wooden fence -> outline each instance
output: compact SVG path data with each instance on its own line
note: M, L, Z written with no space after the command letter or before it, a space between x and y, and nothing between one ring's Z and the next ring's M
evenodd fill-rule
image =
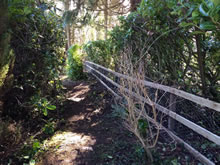
M199 134L214 143L220 146L220 136L217 135L198 125L176 113L175 112L175 100L176 102L175 96L179 96L180 97L191 101L202 106L208 107L209 108L215 111L220 112L220 104L198 96L185 92L181 90L156 83L151 82L143 80L141 80L141 83L148 87L161 90L165 92L167 92L171 94L170 99L170 105L173 105L168 109L156 103L153 103L156 108L161 112L169 116L168 124L168 128L164 128L166 127L162 126L163 131L164 130L178 142L183 144L186 149L197 159L201 161L203 163L210 165L214 165L215 163L210 160L200 153L195 149L179 137L177 136L172 132L173 128L174 120L179 122L195 132ZM127 93L139 100L143 101L152 106L152 102L143 97L139 96L135 93L123 87L119 84L115 82L111 79L99 71L100 70L110 73L116 77L126 79L130 81L137 81L137 79L115 72L109 69L97 64L93 63L94 62L85 61L84 63L84 67L86 71L90 73L98 79L108 90L112 92L115 96L120 98L120 96L103 81L96 75L98 75L116 87L122 89ZM152 118L148 116L143 116L146 117L150 122L155 123L155 122Z

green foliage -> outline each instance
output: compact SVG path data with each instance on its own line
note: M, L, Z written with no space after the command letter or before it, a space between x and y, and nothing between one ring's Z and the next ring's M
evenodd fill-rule
M59 89L61 89L61 83L59 80L59 73L63 70L62 66L64 63L64 53L65 39L64 30L62 26L62 20L60 16L56 15L54 4L44 4L40 6L36 6L35 1L18 0L10 1L9 8L10 25L11 37L11 47L14 51L15 56L14 71L13 69L14 79L14 86L5 97L5 100L12 100L10 101L6 101L6 108L7 106L6 114L13 116L17 110L22 116L22 112L27 112L27 108L19 105L24 104L28 104L33 103L35 106L37 103L30 102L30 98L35 95L37 95L43 99L45 96L48 100L52 100L47 96L53 97L59 93ZM54 107L41 108L45 106L38 107L45 116L47 116L47 111ZM30 114L34 109L28 108ZM16 101L19 97L20 104ZM9 113L13 112L13 114Z
M48 116L48 110L55 110L56 108L56 106L51 104L50 103L46 98L41 97L37 95L33 97L32 100L33 104L35 108L34 110L35 112L39 112L43 114L44 116Z
M201 30L215 31L220 29L220 5L217 1L205 0L207 1L198 0L200 1L186 2L181 2L181 5L177 6L174 2L174 5L170 7L172 8L170 9L176 9L171 13L180 17L179 20L179 22L186 24L190 25L190 27L197 27ZM186 13L187 13L187 15L183 15Z
M83 63L82 61L84 56L80 51L81 47L77 45L75 45L69 48L67 54L68 52L67 67L67 73L70 79L75 80L84 79L86 77L84 73L83 72Z
M9 14L9 18L11 22L24 22L28 19L27 16L31 14L34 8L30 6L35 4L33 0L28 1L26 0L12 0L8 2L9 8L8 6Z
M34 79L36 80L31 83L32 87L40 88L44 85L48 85L49 81L53 80L58 77L59 70L63 61L63 48L65 43L64 40L64 32L62 26L57 23L61 23L61 18L55 14L54 10L43 10L40 8L31 7L31 1L23 3L27 1L22 1L24 6L20 6L16 4L10 8L11 13L15 18L18 17L18 20L15 20L15 28L11 30L13 30L12 46L15 51L16 57L16 61L15 68L16 72L15 75L17 79L21 78L23 80L22 84L27 83ZM24 21L18 21L23 14ZM22 10L24 13L21 13L15 11ZM26 11L28 11L28 14L24 14ZM22 47L21 45L17 43L22 43ZM24 33L26 35L20 35ZM20 80L18 83L20 86ZM19 52L23 52L22 54Z
M217 101L220 100L219 80L220 70L219 64L220 60L219 49L220 51L220 32L219 28L220 22L219 18L220 12L220 5L215 1L204 1L200 0L190 1L176 1L172 0L158 1L151 0L145 1L143 0L136 12L130 14L126 17L120 17L120 26L115 27L110 34L110 38L108 42L110 46L110 51L105 54L106 58L114 57L114 62L116 66L119 58L112 56L112 50L118 57L122 57L120 53L129 48L132 53L132 59L133 64L143 61L146 72L146 77L154 81L163 80L163 83L170 86L174 84L189 92L201 95ZM102 65L109 66L104 60L100 60L96 45L94 44L87 51L92 60ZM134 65L134 69L138 69L138 66ZM103 43L107 41L99 41ZM101 47L101 51L105 48Z
M197 0L189 1L177 0L179 1L171 0L159 1L149 0L147 1L143 0L136 12L131 13L125 17L120 17L120 26L116 26L110 33L110 38L104 41L102 40L90 42L85 45L84 49L88 56L88 59L104 66L108 67L120 65L117 60L121 58L121 52L124 52L128 47L132 53L132 59L133 64L143 61L146 72L146 77L154 81L163 80L163 83L170 86L174 85L179 86L186 91L203 96L216 101L220 101L220 91L219 87L220 73L220 14L220 2L213 0ZM134 64L135 70L139 67Z
M173 86L171 85L179 86L186 91L203 96L216 101L220 101L220 91L219 87L220 73L220 65L219 67L220 58L220 2L213 0L195 0L191 1L173 0L157 1L151 0L145 1L143 0L136 12L131 13L125 17L119 17L120 25L115 27L110 33L110 38L104 41L102 40L89 42L83 47L88 56L88 59L104 66L108 67L120 65L119 59L122 59L122 53L129 49L133 54L131 59L134 65L134 69L138 69L138 62L143 62L146 72L146 77L154 81L162 80L165 85Z
M177 84L185 87L185 89L196 94L203 93L204 96L216 100L220 100L220 90L217 88L220 74L219 69L219 64L220 58L213 60L217 53L219 58L219 52L220 48L219 45L220 35L219 31L220 27L220 21L219 17L220 13L220 5L214 1L207 0L207 1L198 0L190 1L177 1L167 0L160 3L153 1L143 1L140 6L138 14L141 14L147 27L143 28L148 32L149 31L153 34L152 38L157 40L151 47L148 52L152 57L158 54L156 58L152 58L151 62L156 68L150 71L159 70L166 79L168 84Z
M8 74L11 69L12 69L14 60L14 55L12 50L9 51L9 50L8 46L5 46L4 49L5 52L3 54L1 60L2 58L0 66L0 90L5 83L6 78L10 76ZM8 41L7 39L6 42Z
M32 158L33 158L35 154L39 152L41 149L41 145L40 141L36 140L37 139L32 139L31 144L24 144L23 148L22 149L20 155L21 153L20 159L24 160L21 162L27 162L25 163L32 162L33 162Z
M3 137L6 142L0 144L3 149L13 140L10 147L26 140L26 142L22 149L21 153L18 152L13 155L12 160L16 157L16 161L15 164L24 164L29 162L35 154L42 150L40 141L32 138L30 142L26 139L31 133L42 130L47 135L53 134L54 130L54 123L47 120L51 115L50 111L54 111L57 109L58 101L56 96L60 94L61 84L59 80L59 75L62 71L64 62L65 38L64 30L62 24L62 18L56 14L56 7L51 3L42 3L39 7L35 0L10 0L2 11L2 0L0 3L0 89L3 83L7 92L1 101L4 101L3 118L10 119L12 118L15 125L15 130L7 131L4 127L0 129L0 134L4 133L8 136ZM7 158L4 157L1 163L5 164ZM13 84L13 88L8 88L9 84ZM43 127L42 121L48 123ZM4 94L1 89L0 95ZM20 123L23 124L20 130Z
M147 121L143 119L139 119L138 122L138 129L140 133L143 137L146 137L147 133L148 123Z
M43 128L43 132L48 135L50 135L54 134L55 130L54 129L54 123L53 122L49 122L46 124L45 125Z
M111 68L113 64L113 58L112 58L114 50L110 41L110 40L100 40L96 41L91 41L84 45L84 50L86 53L88 57L88 61L89 60L102 65Z

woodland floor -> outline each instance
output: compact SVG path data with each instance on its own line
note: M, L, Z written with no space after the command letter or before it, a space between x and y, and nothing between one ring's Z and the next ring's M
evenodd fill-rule
M37 165L143 165L147 164L145 153L143 149L138 142L135 136L124 127L123 121L116 112L113 107L114 105L114 99L104 87L99 83L92 79L87 80L89 81L81 81L75 82L68 80L64 80L63 84L66 88L66 96L60 110L63 112L59 114L59 123L55 130L55 133L42 142L44 148L42 152L37 153L34 159L37 160ZM155 165L180 165L197 165L198 163L181 145L177 145L169 136L162 131L159 138L158 145L152 153L154 157ZM3 147L8 149L1 153L6 159L12 154L16 152L9 149L9 147ZM0 160L0 165L1 165L1 162L8 162ZM15 163L16 165L22 163Z
M95 165L108 164L145 164L144 156L141 153L141 149L133 135L124 128L119 118L114 115L111 105L114 99L107 93L106 89L96 82L77 82L65 81L64 84L68 89L67 94L67 100L64 105L65 112L63 117L66 122L59 129L45 144L47 145L48 151L41 155L41 160L38 165L89 165L97 164Z
M145 152L138 142L135 136L124 127L123 121L115 111L113 107L114 103L114 99L102 85L94 80L90 80L86 82L73 82L69 80L65 80L63 84L67 89L66 96L67 100L65 102L63 107L64 111L62 118L64 119L64 123L58 129L54 135L48 139L45 143L47 151L40 155L39 154L40 160L36 165L144 165L148 164L146 159ZM169 164L178 165L195 165L199 164L181 145L177 145L166 133L161 132L157 147L152 153L154 157L154 165L171 165Z

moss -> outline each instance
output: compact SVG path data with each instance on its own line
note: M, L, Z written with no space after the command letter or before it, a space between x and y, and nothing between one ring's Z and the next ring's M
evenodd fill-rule
M4 82L4 81L6 78L9 68L9 64L7 64L1 68L0 73L0 88L3 86Z
M4 94L3 87L6 81L10 79L11 82L13 75L10 74L12 73L8 73L13 69L14 59L15 58L14 55L13 50L10 49L9 40L10 42L10 34L6 34L8 33L4 34L4 37L0 38L2 39L0 42L1 46L0 44L0 91L2 96L3 92ZM4 88L5 89L10 88L9 87L7 84L7 88ZM6 82L8 83L8 81Z

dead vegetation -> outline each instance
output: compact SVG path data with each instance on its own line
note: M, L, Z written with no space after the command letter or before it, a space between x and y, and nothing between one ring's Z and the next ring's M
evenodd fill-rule
M142 145L146 152L149 162L152 163L153 161L153 157L151 153L151 149L154 148L157 143L159 136L163 116L155 107L155 103L157 100L157 90L153 95L155 96L153 101L152 94L145 86L141 80L145 80L145 72L143 64L140 60L137 65L134 66L132 60L132 52L130 48L126 48L122 53L122 57L120 65L120 72L131 77L137 81L121 78L120 83L121 86L120 91L121 95L125 98L124 102L126 103L123 105L127 110L127 114L125 122L125 126L136 136ZM158 121L159 118L159 123Z

